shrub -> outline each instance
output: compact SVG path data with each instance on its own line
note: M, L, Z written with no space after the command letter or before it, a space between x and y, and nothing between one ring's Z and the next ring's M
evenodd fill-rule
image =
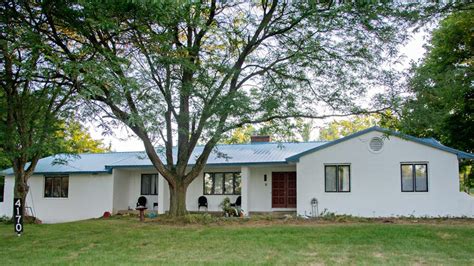
M0 219L0 223L3 224L13 224L13 221L11 217L5 216L1 216Z
M227 196L221 203L219 206L223 211L225 216L228 217L237 216L237 217L241 216L241 210L238 208L232 207L231 204L230 200Z
M336 219L336 214L334 212L330 212L326 209L324 209L321 213L319 217L320 218L324 220L328 220L333 221Z
M205 214L188 214L184 216L184 222L190 224L209 224L217 221L217 218L207 213L203 213Z

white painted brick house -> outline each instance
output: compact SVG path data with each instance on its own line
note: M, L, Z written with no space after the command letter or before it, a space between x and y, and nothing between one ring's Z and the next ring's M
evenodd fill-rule
M206 168L190 185L187 192L187 207L189 211L198 211L198 197L204 196L208 199L208 211L219 211L219 205L226 196L235 201L240 196L243 210L250 215L255 212L294 211L301 215L316 215L312 200L317 199L319 213L323 211L367 217L412 216L463 216L474 217L474 198L465 193L459 191L459 176L458 169L459 159L474 159L474 155L444 146L432 139L420 139L377 127L373 127L332 142L282 143L260 142L247 144L219 145L217 149L222 156L211 154ZM30 192L27 198L27 205L38 218L50 223L72 221L100 217L106 210L113 213L135 208L138 197L143 196L147 197L147 207L163 214L169 207L169 190L165 180L154 169L144 152L118 152L99 154L82 154L77 158L73 158L65 165L52 164L54 157L44 158L39 162L34 175L29 180ZM5 171L4 201L0 203L0 216L12 214L14 179L10 168ZM202 147L197 147L195 153L200 153Z

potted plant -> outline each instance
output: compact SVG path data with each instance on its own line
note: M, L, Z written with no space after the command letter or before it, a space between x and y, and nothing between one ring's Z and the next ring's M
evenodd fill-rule
M227 196L221 203L219 206L223 211L225 216L228 217L233 217L231 216L239 217L243 217L243 210L242 210L239 208L233 207L232 208L230 199Z

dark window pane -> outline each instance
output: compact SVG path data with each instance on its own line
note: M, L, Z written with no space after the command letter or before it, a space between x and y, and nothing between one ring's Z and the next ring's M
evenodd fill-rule
M61 182L62 180L61 189L61 197L68 197L68 191L69 177L62 177Z
M150 192L151 184L151 175L142 175L141 184L141 195L150 195L151 191Z
M215 173L214 176L214 194L223 194L223 177L224 179L223 173Z
M67 176L51 176L49 177L45 177L44 180L44 197L47 198L67 198L69 194L69 177Z
M233 188L234 182L233 177L233 173L226 173L224 174L225 179L224 186L224 194L232 194L234 193Z
M152 193L150 194L154 195L158 195L158 175L156 174L152 176L152 180L151 189Z
M241 177L240 173L234 173L235 179L234 178L235 190L235 194L236 194L240 195L241 193Z
M47 197L52 197L52 192L53 178L50 178L46 177L45 180L45 191L44 196Z
M0 176L0 202L3 202L4 200L4 190L5 178L6 177Z
M57 198L67 198L68 196L69 184L69 177L67 176L57 176L55 177L45 177L44 197Z
M335 166L326 166L325 169L325 190L329 192L333 192L337 191L337 184L336 175L337 167Z
M54 178L53 179L53 197L61 197L61 177L56 177Z
M205 173L204 176L204 194L212 194L212 186L213 184L212 179L212 175L209 173Z
M413 170L412 165L403 165L401 166L402 178L402 191L413 191Z
M351 191L350 190L350 170L349 166L338 166L338 191L345 192Z
M416 186L416 191L423 192L424 192L428 191L427 182L427 166L425 165L415 165L415 170L416 182L415 180Z
M224 194L228 195L239 194L241 193L241 178L240 173L235 173L229 172L227 173L204 173L204 178L203 182L204 194L211 195L215 194L218 195Z

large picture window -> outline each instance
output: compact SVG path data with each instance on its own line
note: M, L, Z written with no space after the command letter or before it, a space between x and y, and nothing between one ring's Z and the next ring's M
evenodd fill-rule
M416 163L401 163L401 188L402 192L428 192L428 172L426 163L422 164Z
M350 165L325 165L325 192L350 192Z
M141 179L141 195L158 195L158 174L142 174Z
M236 172L224 173L214 173L204 173L204 194L209 195L241 195L241 177L240 173Z
M4 190L5 178L6 177L0 176L0 202L3 202L4 200Z
M46 176L45 178L45 182L44 197L47 198L68 198L69 178L68 176Z

